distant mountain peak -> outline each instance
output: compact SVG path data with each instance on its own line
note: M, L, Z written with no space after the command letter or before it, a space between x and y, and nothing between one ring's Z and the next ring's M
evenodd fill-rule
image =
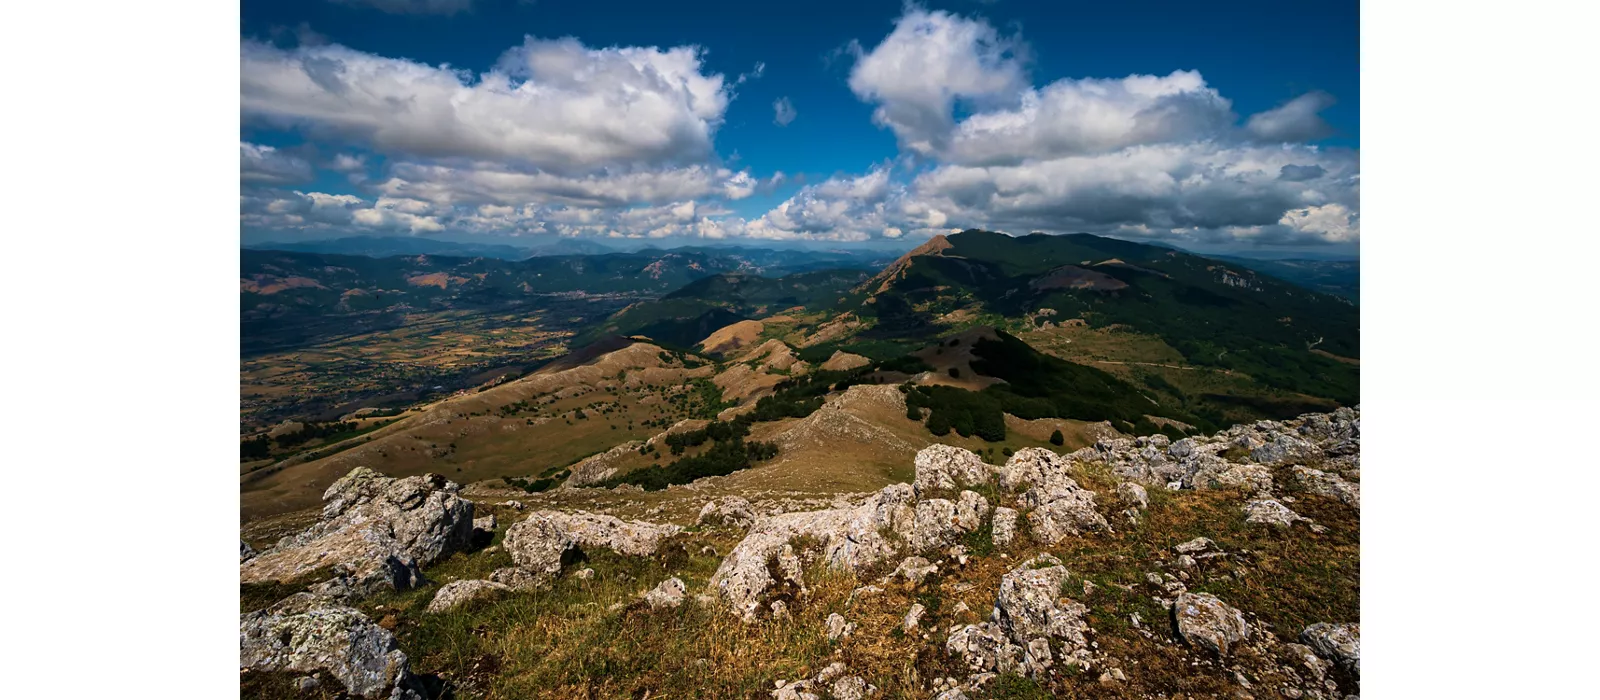
M862 285L859 289L871 289L874 295L887 290L891 283L903 275L906 269L910 267L914 258L922 256L942 256L946 250L954 247L945 234L939 234L931 238L926 242L908 252L875 276Z

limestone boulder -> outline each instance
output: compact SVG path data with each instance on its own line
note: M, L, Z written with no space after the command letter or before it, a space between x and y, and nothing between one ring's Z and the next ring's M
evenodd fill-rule
M407 589L423 583L421 568L471 545L474 503L458 497L459 486L436 474L393 479L361 466L336 482L325 493L320 521L300 533L280 540L276 545L240 563L240 579L242 583L288 582L326 568L334 571L339 580L335 588L348 595L359 596L385 589Z
M1204 649L1219 656L1228 656L1235 645L1249 638L1250 629L1242 613L1211 594L1185 592L1178 596L1172 607L1173 620L1178 634L1185 642L1194 647Z
M742 528L748 528L756 519L752 506L748 500L737 496L725 496L706 503L700 512L697 521L698 525L731 525Z
M240 616L240 667L251 670L302 673L322 672L339 681L350 695L365 698L377 698L387 696L406 697L411 681L407 657L391 633L373 622L358 610L304 592L289 597L266 609Z
M991 476L991 467L970 450L942 444L934 444L919 451L915 458L915 479L913 487L918 498L923 498L933 493L948 492L981 485L988 483Z
M1338 665L1357 678L1360 674L1360 630L1358 624L1336 624L1323 622L1311 625L1303 631L1300 638L1307 645L1319 656Z

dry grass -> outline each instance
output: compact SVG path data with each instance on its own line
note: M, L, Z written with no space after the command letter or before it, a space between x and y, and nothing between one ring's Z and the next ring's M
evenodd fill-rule
M487 390L447 399L345 444L308 453L325 454L348 445L348 449L312 460L291 459L246 475L241 479L241 516L245 521L317 505L328 484L360 465L397 477L434 472L459 483L542 474L630 440L650 438L663 428L646 425L647 421L669 424L692 416L687 404L669 402L669 397L686 395L690 378L710 375L711 367L688 368L660 359L660 348L640 343L576 368L540 373ZM501 409L521 402L528 407L508 414Z
M537 314L482 314L457 311L412 314L404 327L356 335L307 347L244 358L240 363L241 425L249 429L267 426L312 404L339 404L356 399L409 391L408 386L428 386L478 370L487 373L480 381L488 380L505 365L558 356L568 351L565 342L571 334L562 320L548 320Z

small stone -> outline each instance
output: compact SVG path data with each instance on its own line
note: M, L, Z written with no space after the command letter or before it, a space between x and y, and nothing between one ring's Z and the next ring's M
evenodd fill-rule
M589 580L594 578L596 572L591 568L585 568L577 571L573 574L574 578L581 580Z
M847 622L843 616L837 613L831 613L827 619L827 638L831 641L837 640L847 636L854 630L855 625Z
M925 607L919 603L915 603L903 619L902 628L905 632L910 632L918 628L919 622L925 611Z
M891 575L891 577L901 577L915 585L920 585L925 578L937 571L937 566L922 557L914 556L904 559Z
M645 594L645 599L652 609L673 608L680 606L684 601L686 593L686 587L683 581L676 576L660 583L656 588Z
M483 517L473 519L473 527L475 530L487 533L493 533L497 528L497 519L493 512Z
M448 611L468 602L497 596L510 591L510 587L501 583L485 580L462 580L449 583L440 588L425 610L430 613L439 613Z
M836 700L864 700L868 693L868 685L864 678L857 676L849 676L836 680L829 689Z
M1247 523L1256 524L1265 524L1280 527L1288 527L1297 521L1301 521L1306 519L1274 499L1265 498L1250 501L1244 508Z
M866 585L852 590L846 604L853 604L857 597L863 597L883 593L884 589L875 585Z
M742 497L734 496L726 496L706 503L700 512L696 523L702 525L714 525L725 524L744 528L748 528L756 519L750 502Z
M1117 492L1119 496L1124 502L1141 509L1148 508L1148 495L1143 486L1133 482L1123 482L1117 486Z
M781 600L771 601L770 608L773 620L786 620L790 618L786 603Z

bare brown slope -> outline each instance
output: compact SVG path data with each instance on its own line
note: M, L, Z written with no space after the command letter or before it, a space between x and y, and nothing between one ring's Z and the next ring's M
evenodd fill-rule
M348 442L345 450L304 461L290 460L241 477L241 514L244 520L314 506L328 485L359 465L396 477L436 472L459 482L542 473L633 439L647 439L659 431L645 421L677 418L675 404L667 398L686 392L688 380L711 375L710 365L690 369L655 345L640 342L594 357L577 366L553 365L526 377L479 392L463 394L440 401L405 419Z
M714 332L698 344L705 352L715 355L720 355L732 353L740 348L748 346L755 342L760 336L764 329L764 325L761 321L751 320L744 320L721 328Z
M861 286L856 291L868 290L873 294L881 293L887 290L894 280L899 279L913 263L914 258L921 256L942 255L944 251L954 247L943 234L931 238L925 243L910 251Z

